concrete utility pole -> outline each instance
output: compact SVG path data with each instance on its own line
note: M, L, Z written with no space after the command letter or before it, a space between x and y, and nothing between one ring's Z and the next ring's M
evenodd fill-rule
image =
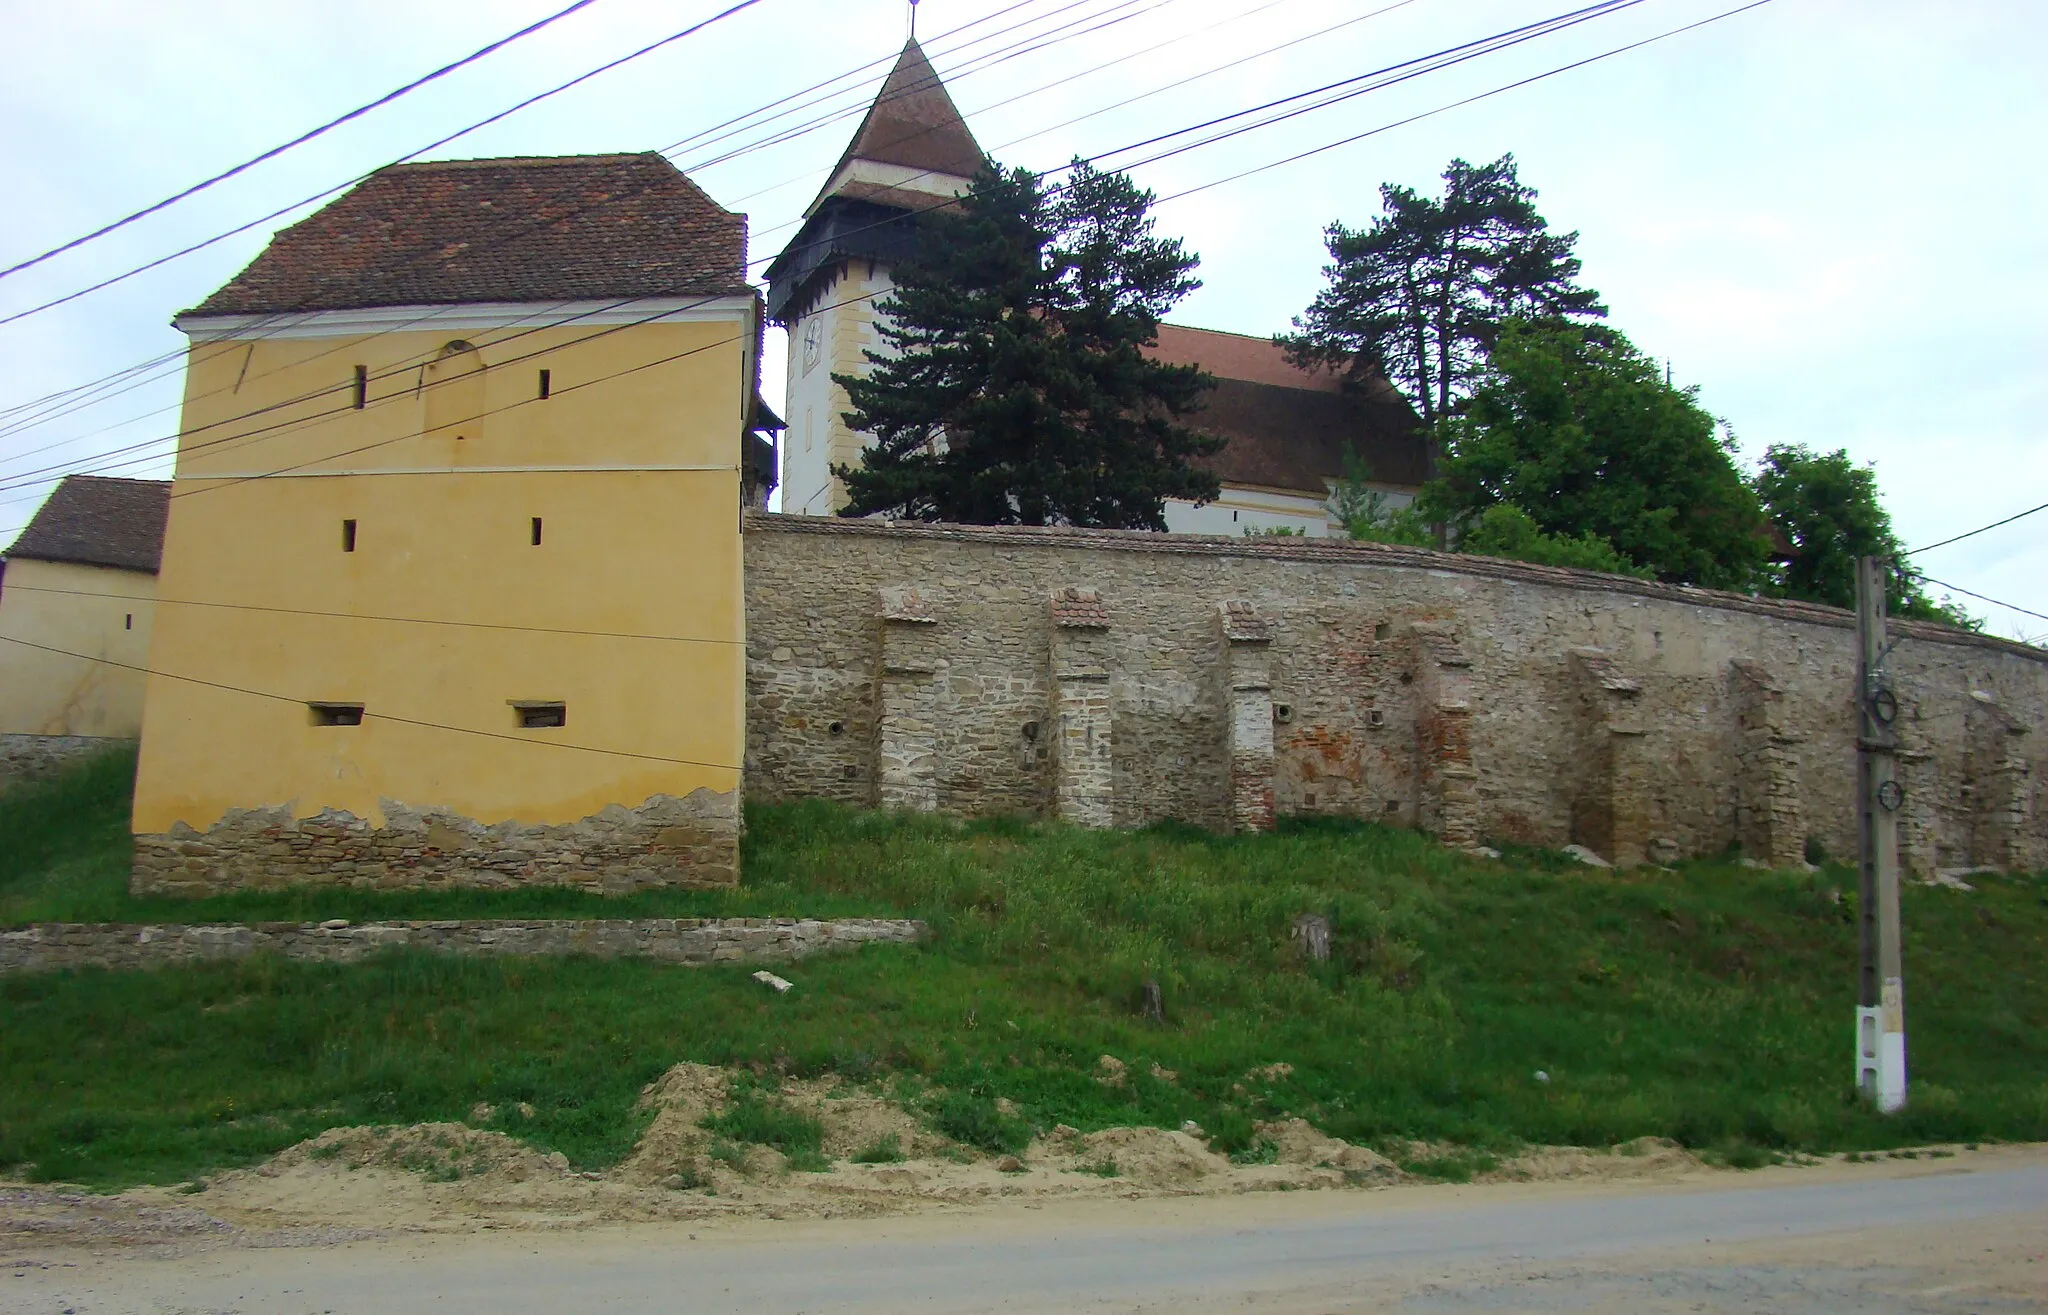
M1859 658L1857 688L1859 712L1858 763L1861 965L1856 1030L1857 1086L1885 1114L1903 1109L1907 1096L1906 1061L1900 933L1898 815L1904 792L1896 778L1896 719L1900 707L1890 679L1886 638L1886 595L1883 563L1870 556L1857 561L1856 593Z

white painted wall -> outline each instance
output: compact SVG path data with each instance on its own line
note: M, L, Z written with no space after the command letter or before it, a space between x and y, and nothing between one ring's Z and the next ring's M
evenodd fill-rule
M849 406L844 390L831 381L832 373L866 373L865 351L888 351L876 328L876 306L894 287L886 268L870 268L866 262L852 262L822 294L817 305L790 328L783 418L788 422L782 472L781 509L790 514L831 515L846 503L844 489L830 474L831 464L855 465L871 439L848 429L842 416Z

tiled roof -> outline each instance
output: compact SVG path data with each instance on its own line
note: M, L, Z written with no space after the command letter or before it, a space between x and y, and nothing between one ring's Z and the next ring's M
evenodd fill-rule
M1227 440L1223 451L1197 461L1226 484L1305 492L1321 499L1347 472L1347 451L1362 459L1374 482L1401 487L1419 487L1427 473L1424 440L1411 409L1395 390L1384 384L1363 391L1346 388L1338 376L1293 367L1273 340L1161 323L1157 343L1146 355L1171 364L1197 364L1220 381L1188 423Z
M256 260L190 314L247 314L376 307L745 294L746 216L725 210L658 153L410 163L382 169L308 218L279 232Z
M28 559L102 566L153 573L159 570L171 485L163 481L72 475L57 485L4 556L11 559Z
M846 150L827 177L827 186L853 160L862 160L971 179L985 166L986 158L915 38L908 42Z
M1096 590L1070 586L1051 594L1051 613L1055 625L1063 628L1104 629L1110 625L1109 615Z
M1146 356L1174 365L1194 364L1219 377L1334 393L1342 391L1342 378L1331 371L1308 371L1288 362L1283 349L1270 338L1162 323L1158 325L1156 345L1146 350Z

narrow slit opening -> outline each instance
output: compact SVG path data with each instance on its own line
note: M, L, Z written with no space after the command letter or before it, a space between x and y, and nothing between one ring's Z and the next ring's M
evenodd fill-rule
M530 537L532 546L540 546L543 538L543 521L541 517L532 517L531 522L531 532Z
M538 371L538 398L544 400L551 396L551 370L543 368Z
M352 408L360 410L365 408L367 403L367 392L368 374L366 365L355 365L353 373Z
M357 521L353 519L343 519L342 524L342 551L349 553L356 551L357 539Z
M365 705L358 703L330 703L317 702L308 704L311 722L316 726L360 726L363 720Z

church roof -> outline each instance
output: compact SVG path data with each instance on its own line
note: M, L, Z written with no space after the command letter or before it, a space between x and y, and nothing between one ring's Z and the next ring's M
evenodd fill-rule
M865 161L962 178L973 178L987 162L985 156L915 37L908 41L850 143L827 177L828 194L849 195L888 203L889 197L863 195L876 189L876 184L858 182L833 188L852 161Z
M1382 380L1362 390L1350 388L1333 372L1305 370L1290 363L1273 339L1162 323L1148 356L1172 365L1198 365L1220 381L1188 424L1226 439L1224 449L1195 463L1214 473L1224 484L1289 490L1324 497L1332 484L1348 475L1347 454L1362 459L1374 482L1402 487L1420 486L1426 476L1426 450L1422 431L1406 401Z
M746 216L725 210L660 154L648 153L407 163L381 169L314 214L276 234L261 256L189 314L251 314L421 305L745 294Z
M157 573L161 556L171 486L169 482L71 474L50 493L22 533L0 557L80 564Z

